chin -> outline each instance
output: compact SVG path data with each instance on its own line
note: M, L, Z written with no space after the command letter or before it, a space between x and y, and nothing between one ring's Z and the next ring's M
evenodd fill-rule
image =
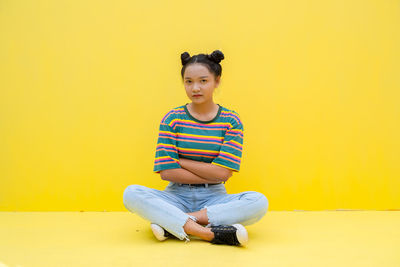
M199 103L203 101L202 99L191 98L191 101L194 102Z
M192 100L193 103L197 104L201 104L205 102L204 100Z

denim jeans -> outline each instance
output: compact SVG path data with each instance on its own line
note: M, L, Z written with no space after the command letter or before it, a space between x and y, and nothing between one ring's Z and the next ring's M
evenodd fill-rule
M170 182L163 191L136 184L130 185L126 188L123 194L123 202L125 207L130 211L151 222L159 225L181 240L185 239L187 243L190 240L183 227L189 218L197 222L197 218L186 213L198 211L205 208L210 225L231 225L237 223L244 225L249 225L254 223L261 219L266 213L268 209L268 200L263 194L255 191L246 191L235 194L228 194L224 184L208 185L208 187L198 187Z

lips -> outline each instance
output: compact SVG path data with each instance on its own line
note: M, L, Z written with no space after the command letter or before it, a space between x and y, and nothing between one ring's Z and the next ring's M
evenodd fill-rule
M193 95L193 97L198 97L203 95Z

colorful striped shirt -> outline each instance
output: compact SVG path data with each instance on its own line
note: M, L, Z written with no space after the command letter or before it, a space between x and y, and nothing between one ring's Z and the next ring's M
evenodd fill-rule
M217 115L211 120L207 121L202 121L195 118L190 114L185 104L174 108L167 112L160 122L158 139L156 149L153 173L154 172L158 173L162 170L180 168L178 161L180 157L209 163L224 167L236 172L239 171L241 162L243 141L243 126L238 113L220 105Z

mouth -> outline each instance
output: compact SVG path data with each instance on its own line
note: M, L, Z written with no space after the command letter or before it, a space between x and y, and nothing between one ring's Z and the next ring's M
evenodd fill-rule
M203 95L201 95L193 95L193 97L199 97Z

